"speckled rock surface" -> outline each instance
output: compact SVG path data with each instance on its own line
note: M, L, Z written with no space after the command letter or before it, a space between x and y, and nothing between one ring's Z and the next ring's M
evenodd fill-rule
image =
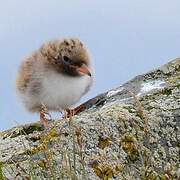
M152 180L159 179L176 179L180 178L180 84L180 57L165 65L148 73L136 77L130 81L119 87L96 97L96 103L88 105L86 110L75 116L72 120L66 119L51 121L49 128L45 130L37 123L11 129L0 133L0 179L90 179L94 180L103 179L140 179L144 180L148 179Z

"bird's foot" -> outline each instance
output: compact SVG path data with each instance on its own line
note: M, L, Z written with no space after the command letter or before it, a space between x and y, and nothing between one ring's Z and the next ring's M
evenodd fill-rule
M64 118L67 119L68 118L72 118L75 114L74 109L66 109L65 112Z
M82 104L77 107L73 109L66 109L66 113L65 116L66 118L70 118L79 113L86 109L85 105L83 104Z
M48 118L47 120L46 116L47 114L50 118L51 120L51 116L48 112L48 110L46 106L42 104L40 112L40 121L46 130L48 127Z

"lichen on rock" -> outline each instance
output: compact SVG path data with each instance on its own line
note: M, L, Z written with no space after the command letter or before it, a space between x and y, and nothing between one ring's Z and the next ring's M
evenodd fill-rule
M49 128L45 131L38 123L17 127L11 129L0 133L0 178L3 179L31 179L94 179L148 179L152 180L157 179L176 179L180 178L179 156L180 148L180 85L180 58L178 58L157 69L142 75L136 77L130 81L119 87L96 97L92 101L88 101L89 104L87 109L70 119L55 120L51 122ZM90 102L96 102L95 104Z

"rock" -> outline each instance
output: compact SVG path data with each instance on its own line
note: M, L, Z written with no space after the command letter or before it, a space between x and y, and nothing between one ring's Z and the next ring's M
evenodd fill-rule
M70 119L52 120L48 129L44 130L38 122L37 123L16 127L0 133L0 179L85 179L140 179L178 179L180 175L179 157L180 149L180 58L178 58L157 69L136 77L123 85L108 92L102 94L86 102L84 111Z

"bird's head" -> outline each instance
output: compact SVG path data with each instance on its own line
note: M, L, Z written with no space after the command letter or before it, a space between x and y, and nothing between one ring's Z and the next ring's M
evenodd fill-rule
M55 69L59 72L69 76L81 76L86 75L91 76L90 63L90 59L87 51L85 47L82 42L78 39L74 38L70 38L66 39L53 41L51 41L43 46L41 49L42 54L45 56L49 64Z

